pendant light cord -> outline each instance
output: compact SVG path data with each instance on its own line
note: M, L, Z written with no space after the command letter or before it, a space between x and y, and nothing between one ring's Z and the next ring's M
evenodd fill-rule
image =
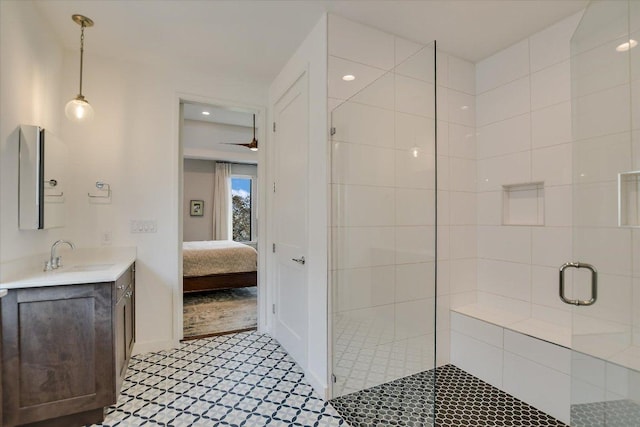
M84 33L85 25L83 22L81 25L81 35L80 42L81 40L80 57L80 68L79 91L79 95L82 96L83 71L83 63L84 41Z

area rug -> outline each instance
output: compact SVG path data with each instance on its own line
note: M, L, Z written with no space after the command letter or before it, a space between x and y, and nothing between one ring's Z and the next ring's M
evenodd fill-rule
M199 337L236 331L246 330L257 327L257 287L244 288L225 290L220 290L202 293L184 295L183 306L184 323L183 328L185 338Z

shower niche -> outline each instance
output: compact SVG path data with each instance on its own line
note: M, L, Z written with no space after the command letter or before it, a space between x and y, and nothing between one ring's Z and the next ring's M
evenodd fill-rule
M502 211L503 225L536 226L540 226L544 225L544 182L535 182L529 183L503 186L502 205Z
M640 171L618 173L618 227L640 227Z

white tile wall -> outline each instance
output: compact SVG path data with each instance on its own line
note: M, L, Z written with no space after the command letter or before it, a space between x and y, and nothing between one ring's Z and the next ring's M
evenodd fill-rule
M481 94L485 92L507 84L529 74L529 68L528 40L524 40L516 44L499 52L492 56L479 62L476 66L476 85L477 93Z
M582 16L583 12L581 11L533 35L529 38L530 46L530 56L531 70L535 72L570 58L570 46L568 42L572 36Z
M433 202L435 197L434 190L399 188L395 190L395 203L390 199L388 206L371 206L372 209L380 209L384 211L391 209L395 206L395 224L404 226L413 225L422 225L426 224L431 225L435 225L435 211L433 208Z
M328 66L328 97L345 100L350 98L357 93L385 74L384 70L341 58L330 56ZM352 81L345 81L341 78L348 73L357 77Z
M395 36L335 15L331 15L328 24L328 38L329 54L346 59L386 70L391 70L395 64Z
M394 188L386 187L363 186L357 185L345 185L333 184L332 188L333 202L333 216L334 224L342 226L393 226L395 222L394 199Z
M504 374L503 389L507 392L536 407L566 423L570 422L570 393L571 383L570 376L509 352L504 351Z
M485 192L477 193L477 225L490 225L497 226L502 223L502 191L492 191L490 192Z
M574 120L573 126L575 130L574 139L578 140L628 131L631 126L628 109L630 101L629 85L622 85L613 88L598 92L575 99L573 103L574 111L572 112Z
M531 109L536 110L566 101L571 100L571 86L570 61L567 60L560 63L541 70L531 75Z
M482 126L512 117L520 115L530 111L530 78L527 76L512 82L480 94L476 98L476 122L478 126Z
M572 184L572 144L562 144L555 146L532 150L532 156L531 179L535 182L544 182L545 186L564 185Z
M559 266L572 259L572 229L569 227L533 227L531 231L532 232L531 241L531 260L532 264L540 266L545 266L558 268Z
M433 262L424 263L404 264L395 266L395 302L405 302L420 299L431 298L435 296L434 275L435 271Z
M333 126L340 129L340 133L336 135L334 140L338 140L346 142L392 148L394 147L394 112L389 110L362 104L351 102L347 102L340 107L339 114L336 114L333 122Z
M531 274L531 267L529 264L483 259L478 259L478 287L481 291L527 302L531 301L530 288L530 284L527 279Z
M496 387L502 388L503 374L503 368L502 364L503 352L502 348L490 345L475 338L470 334L468 336L451 329L451 363L491 384Z
M478 160L477 165L478 174L477 179L477 189L479 192L490 191L501 191L504 185L520 184L532 182L531 173L531 151L524 151L524 152Z
M478 159L482 159L514 153L529 150L531 146L531 115L527 113L512 118L500 121L484 126L478 127L477 132L477 149Z
M479 303L506 310L518 305L521 311L559 328L566 325L566 313L557 296L557 267L572 258L572 150L570 40L581 17L580 12L478 63L476 67L476 86L478 90L476 106L476 121L478 128L477 166L478 276ZM523 184L542 181L544 192L544 226L502 226L502 190L504 185Z
M478 226L478 258L516 262L528 264L531 263L531 232L530 227L520 226Z
M396 87L395 102L396 100L396 110L400 112L408 113L424 117L435 118L435 108L433 100L434 87L433 84L412 78L396 75L395 83Z
M447 152L443 152L439 147L439 153L443 155L451 154L451 156L475 160L476 158L476 137L475 128L472 126L459 125L453 123L449 125L447 138L449 149Z
M571 132L571 104L568 100L533 112L531 114L531 140L533 148L540 148L570 142L572 137Z

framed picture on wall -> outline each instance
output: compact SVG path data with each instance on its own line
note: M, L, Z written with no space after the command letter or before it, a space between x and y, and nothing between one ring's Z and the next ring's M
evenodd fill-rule
M204 214L204 201L202 200L191 200L190 203L190 216L203 216Z

